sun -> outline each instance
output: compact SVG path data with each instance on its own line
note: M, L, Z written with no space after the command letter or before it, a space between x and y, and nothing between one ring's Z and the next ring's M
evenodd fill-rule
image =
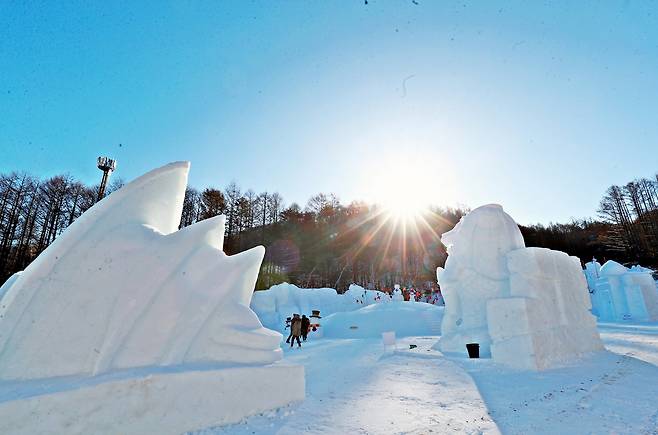
M430 205L437 202L436 193L437 181L432 170L426 163L418 162L411 162L407 159L400 158L380 165L368 187L370 199L375 203L382 207L383 211L396 220L408 221L421 217L428 212Z
M387 214L399 220L409 220L422 215L428 210L431 199L424 196L421 189L412 182L406 181L396 185L391 185L384 187L384 191L381 192L381 198L378 202Z

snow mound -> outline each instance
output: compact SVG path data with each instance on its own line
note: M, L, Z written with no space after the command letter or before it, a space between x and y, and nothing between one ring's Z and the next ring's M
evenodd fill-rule
M390 301L390 297L385 293L378 291L365 289L353 283L344 294L339 294L332 288L308 289L303 289L287 282L273 286L269 290L257 291L253 294L251 305L252 310L257 314L262 324L271 329L283 331L285 327L285 319L295 313L310 315L313 310L319 310L323 317L339 312L356 310L371 304Z
M582 354L602 348L594 317L589 312L590 304L587 295L587 284L581 270L579 260L562 252L539 248L525 248L524 240L514 220L498 205L487 205L476 209L463 217L453 230L443 235L441 240L448 248L448 257L445 270L438 268L437 275L446 303L445 314L442 325L443 335L438 345L442 351L466 353L465 345L472 342L480 344L481 356L492 356L495 361L520 369L546 369L575 358Z
M323 319L324 336L334 338L380 338L382 333L388 331L395 331L397 337L431 335L441 335L441 322L443 315L443 308L431 304L416 302L395 301L387 304L375 304L361 308L355 311L335 313Z
M176 367L176 376L159 376L156 388L170 388L170 393L193 394L184 387L185 374L202 364L207 370L240 365L265 366L281 359L280 334L264 328L249 305L264 251L262 246L230 257L223 254L224 215L209 219L178 231L189 166L186 161L170 164L145 174L99 202L80 217L22 273L3 286L4 295L0 307L0 384L10 385L21 397L30 396L29 385L54 385L55 392L45 389L49 398L16 399L9 396L0 405L0 419L51 400L63 404L56 412L83 420L89 434L101 430L92 419L86 419L64 404L89 401L116 420L124 420L120 397L132 404L148 387L135 391L149 374ZM262 406L278 406L303 396L303 379L300 387L278 385L271 392L275 399L262 402ZM235 409L224 405L228 391L217 391L217 399L206 404L216 408ZM25 432L43 432L30 424L58 424L55 420L28 420ZM102 381L110 373L123 373L125 380L110 385ZM164 433L187 427L177 426L150 429L155 433ZM138 414L148 420L159 407L155 406ZM241 419L245 414L220 414L224 420ZM238 395L231 391L231 400L249 400ZM118 396L98 394L115 389ZM217 370L209 370L205 376L217 376ZM190 421L191 427L207 421ZM221 381L213 385L221 390ZM201 413L201 420L211 415ZM282 395L278 389L290 391Z

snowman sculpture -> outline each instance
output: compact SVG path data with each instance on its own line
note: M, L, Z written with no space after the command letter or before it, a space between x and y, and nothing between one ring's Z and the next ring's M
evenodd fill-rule
M392 300L395 301L404 301L404 297L400 288L400 285L398 284L397 283L394 287L394 289L392 295Z
M323 336L320 321L321 318L319 310L312 310L312 315L308 318L310 318L310 324L309 326L310 330L309 332L313 337L320 338Z

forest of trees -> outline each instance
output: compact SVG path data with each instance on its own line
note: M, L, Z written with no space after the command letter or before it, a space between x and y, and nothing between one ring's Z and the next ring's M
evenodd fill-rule
M320 193L310 198L303 208L294 202L286 207L280 194L265 192L257 194L251 190L243 191L233 182L223 190L209 188L200 191L189 187L186 192L181 227L218 214L226 215L226 232L224 248L229 255L262 244L267 248L257 287L262 289L285 280L306 287L330 287L342 290L354 283L376 288L390 287L399 282L419 286L430 286L434 279L435 265L443 263L446 255L436 235L451 229L465 211L448 209L436 209L425 217L426 224L420 224L412 231L405 228L378 207L359 202L343 205L335 195Z
M96 202L98 193L98 186L86 186L68 175L60 175L41 180L27 174L13 173L9 174L0 174L0 282L4 282L14 272L22 270L65 230L73 221ZM108 187L108 193L121 187L121 179L117 179Z
M189 187L186 192L181 220L181 227L221 214L227 216L224 249L229 255L263 244L267 249L257 286L260 290L285 280L303 287L330 287L343 290L353 282L372 288L389 288L396 283L428 288L435 282L435 268L444 264L446 253L438 237L453 227L467 210L434 207L420 219L403 224L375 205L354 202L344 206L334 194L316 194L303 207L295 203L286 205L281 195L275 192L244 191L234 181L223 189L211 187L200 190ZM658 175L655 180L639 179L622 186L611 186L601 201L598 218L562 224L520 226L527 245L561 250L588 262L595 255L599 260L614 259L623 263L640 263L647 266L658 266ZM26 174L0 174L0 283L15 272L23 269L81 214L95 203L99 186L86 186L67 174L42 180ZM116 190L122 183L116 179L107 191Z

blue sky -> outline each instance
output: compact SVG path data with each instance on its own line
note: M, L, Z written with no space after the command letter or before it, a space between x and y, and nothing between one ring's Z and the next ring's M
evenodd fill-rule
M118 159L118 175L127 181L168 161L191 160L190 184L200 187L225 185L232 180L258 191L279 191L288 202L305 203L309 196L320 191L336 193L344 202L375 197L382 178L393 178L417 187L437 204L464 204L472 207L498 201L521 223L560 221L594 215L606 187L658 172L658 6L639 2L529 2L367 1L201 2L3 2L0 8L0 171L24 170L43 176L67 172L91 184L101 177L94 164L98 154Z

